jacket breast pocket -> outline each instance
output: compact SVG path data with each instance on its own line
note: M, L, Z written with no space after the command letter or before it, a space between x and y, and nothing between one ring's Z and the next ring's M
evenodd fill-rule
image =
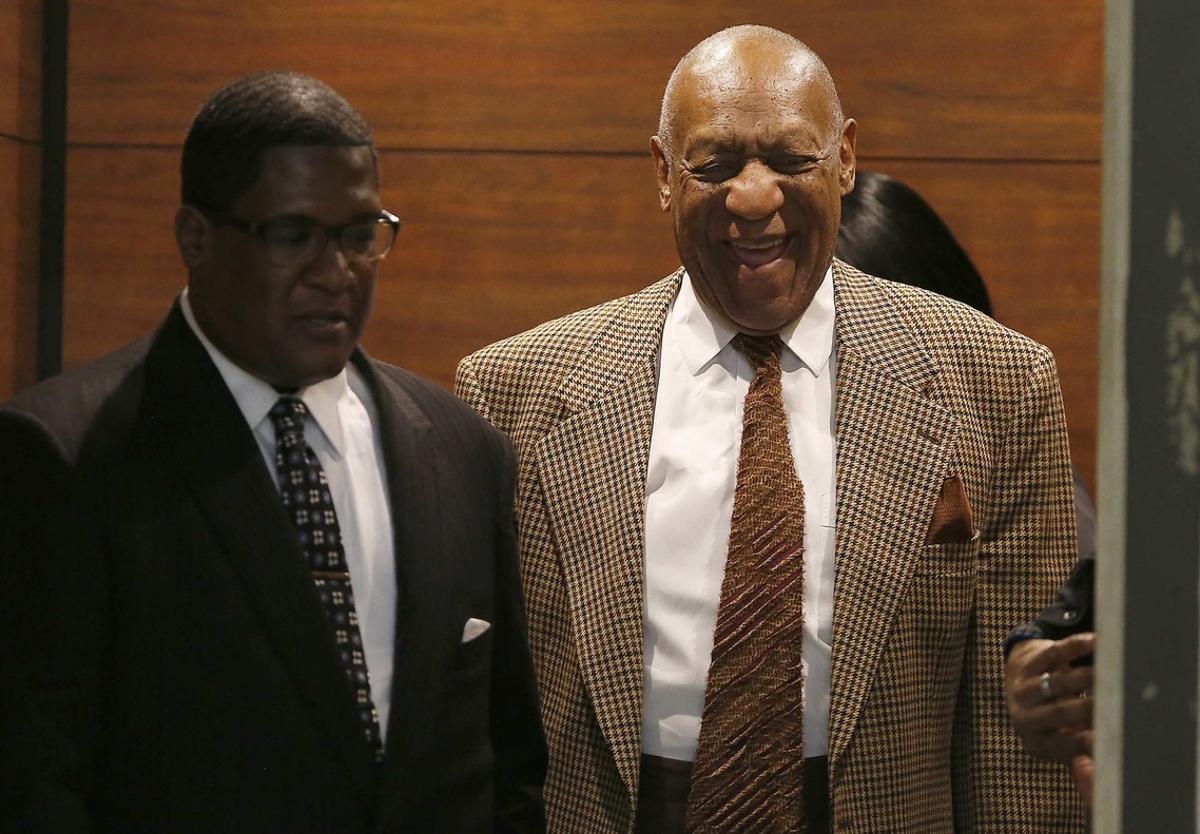
M924 546L910 582L908 593L899 614L894 642L897 651L904 659L906 674L912 674L928 689L922 696L928 704L937 704L935 711L951 710L954 694L962 667L962 658L975 600L981 535L977 531L970 540Z
M439 732L447 750L474 750L485 736L490 707L493 643L492 629L465 643L460 643L454 647L442 688L439 706L442 716L439 722Z
M931 576L973 576L977 571L981 540L980 530L975 530L972 538L963 541L926 545L923 550L915 571L918 575Z
M454 689L472 691L478 689L486 689L490 678L493 647L493 639L492 628L464 643L457 645L452 654L450 674L450 682Z

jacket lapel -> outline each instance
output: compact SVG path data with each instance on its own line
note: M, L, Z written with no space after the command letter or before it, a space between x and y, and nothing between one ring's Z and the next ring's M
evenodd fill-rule
M681 280L681 272L631 298L565 379L559 392L564 419L536 445L534 459L562 562L581 671L600 726L628 789L636 794L643 690L642 625L645 483L656 390L656 360L666 315ZM958 424L952 412L937 402L938 370L918 343L883 289L835 262L836 314L837 527L829 756L834 764L848 744L874 677L895 613L923 547L925 533L950 462ZM902 471L903 481L886 475Z
M149 452L171 467L209 520L220 553L239 578L246 597L296 687L309 708L313 723L322 729L335 756L343 763L356 794L368 808L374 793L371 755L355 714L350 688L336 655L333 639L317 596L306 561L253 435L226 386L176 305L148 353L145 408L140 416Z
M682 271L629 298L566 378L559 391L564 419L536 444L534 458L563 568L581 673L602 733L611 747L618 770L632 796L637 792L643 688L643 648L642 625L645 488L656 391L657 359L663 324L682 277Z
M447 601L451 578L442 554L442 530L451 520L443 517L446 501L442 493L446 471L439 449L429 441L431 428L428 418L405 388L395 378L377 371L369 359L360 353L353 360L372 390L379 419L386 469L396 557L397 603L391 703L380 799L385 807L401 807L420 769L421 752L434 743L431 723L420 718L437 712L431 702L438 689L448 659L447 648L455 646L457 637Z
M829 757L834 766L849 742L874 678L900 603L924 544L926 532L949 464L958 428L954 414L935 400L940 382L937 368L916 341L884 286L834 261L837 357L836 374L836 473L837 509Z

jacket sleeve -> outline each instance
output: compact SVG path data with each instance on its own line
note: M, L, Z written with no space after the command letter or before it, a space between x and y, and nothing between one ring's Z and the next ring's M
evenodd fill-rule
M107 609L106 577L100 550L86 522L75 471L56 442L34 418L13 410L0 411L0 703L0 829L28 832L82 832L90 830L86 801L87 781L95 735Z
M1019 830L1031 834L1066 834L1083 830L1086 815L1063 767L1037 761L1024 752L1008 720L1003 693L1003 643L1013 625L1029 619L1051 598L1075 559L1077 553L1068 445L1062 399L1053 358L1045 348L1039 348L1024 386L1013 407L1011 425L996 455L991 487L992 512L985 523L974 619L967 652L953 740L956 831L998 834Z
M1016 643L1029 639L1062 639L1071 635L1094 630L1094 572L1096 552L1096 522L1094 505L1079 472L1073 468L1074 496L1079 557L1066 581L1059 589L1053 602L1045 608L1033 619L1014 628L1005 641L1005 657Z

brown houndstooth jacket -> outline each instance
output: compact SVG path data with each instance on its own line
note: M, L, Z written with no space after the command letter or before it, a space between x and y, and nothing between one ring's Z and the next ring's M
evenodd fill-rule
M836 356L836 563L829 754L832 809L837 832L963 832L1060 834L1083 830L1083 812L1062 768L1029 759L1008 723L1002 697L1002 642L1012 625L1027 620L1051 598L1075 558L1075 543L1066 429L1055 366L1050 351L962 305L913 288L877 279L834 261ZM483 349L462 361L456 380L459 394L513 439L519 456L518 518L522 570L550 758L545 794L550 832L630 832L636 811L643 688L642 605L645 486L655 400L657 355L666 315L680 285L682 270L640 292L561 318ZM945 480L954 475L964 482L977 533L971 540L928 545L929 526Z

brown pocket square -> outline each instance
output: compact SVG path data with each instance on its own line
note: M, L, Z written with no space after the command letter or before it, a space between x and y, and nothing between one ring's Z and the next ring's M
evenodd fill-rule
M952 476L945 479L942 489L927 535L926 544L944 544L970 540L974 535L974 528L970 505L961 479L957 476Z

